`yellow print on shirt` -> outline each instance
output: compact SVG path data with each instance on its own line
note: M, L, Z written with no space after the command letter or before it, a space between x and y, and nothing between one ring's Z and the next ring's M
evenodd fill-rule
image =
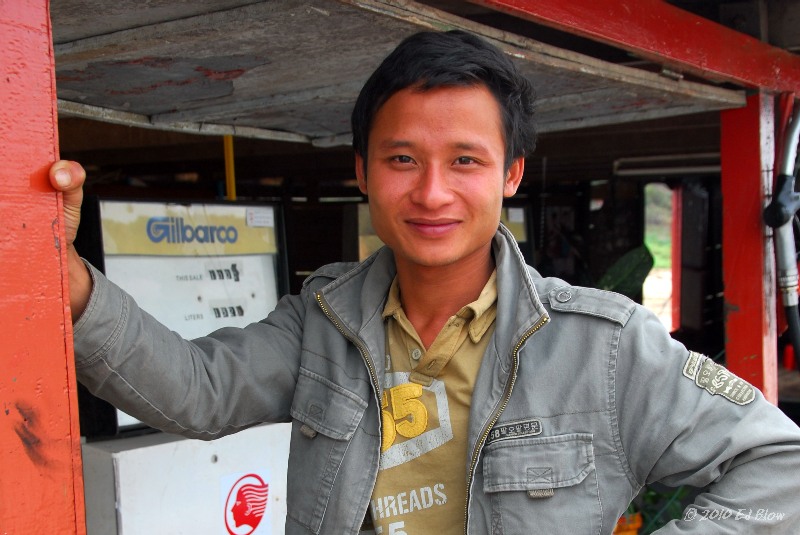
M397 434L407 438L417 437L427 429L428 421L428 410L420 400L423 392L423 387L415 383L407 383L390 388L384 392L381 404L381 409L383 426L381 452L388 450L395 441Z

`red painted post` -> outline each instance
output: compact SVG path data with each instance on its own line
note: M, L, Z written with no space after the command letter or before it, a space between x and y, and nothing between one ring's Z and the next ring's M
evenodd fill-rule
M51 30L46 0L0 0L0 33L3 49L0 60L0 219L4 225L0 243L0 429L0 534L30 533L67 534L85 533L80 448L70 314L64 296L67 290L60 197L50 188L46 170L57 155L56 108Z
M682 224L683 190L679 187L673 190L672 201L671 250L671 268L672 282L671 305L671 320L672 330L680 329L681 291L682 265L682 248L681 250Z
M773 97L763 92L748 97L747 107L721 112L721 147L723 215L723 272L726 320L726 362L729 369L762 390L767 399L776 404L778 399L777 364L776 299L774 253L771 234L763 222L762 213L766 198L772 188L774 155L774 106Z

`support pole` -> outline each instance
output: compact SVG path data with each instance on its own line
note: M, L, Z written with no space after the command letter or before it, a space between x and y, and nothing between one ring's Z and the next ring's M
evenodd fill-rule
M229 135L225 135L223 139L224 143L225 174L226 178L226 200L236 201L236 187L235 172L234 153L233 136Z
M48 168L57 156L56 104L51 30L46 0L10 0L1 3L0 22L3 50L0 56L0 154L0 221L4 222L0 244L0 406L0 456L3 462L0 477L0 533L85 534L82 476L71 319L68 307L66 265L61 198L49 185Z
M673 329L679 329L681 322L680 314L681 306L682 257L681 242L682 230L683 192L681 186L673 190L672 200L671 257L672 290L671 297L671 324Z
M721 146L723 217L723 236L722 243L726 328L726 363L729 369L762 390L767 399L776 404L778 399L777 366L776 296L776 277L771 230L763 223L762 212L772 188L774 156L774 105L772 96L762 92L749 96L745 108L721 112Z

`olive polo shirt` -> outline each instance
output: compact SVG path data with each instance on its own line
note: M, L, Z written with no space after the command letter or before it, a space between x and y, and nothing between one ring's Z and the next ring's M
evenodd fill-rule
M467 432L472 393L480 364L493 332L496 313L497 288L495 271L491 276L477 300L465 306L450 318L427 351L402 308L397 278L392 284L383 313L388 341L382 405L382 444L381 463L370 506L376 534L404 533L408 535L463 533L466 502Z

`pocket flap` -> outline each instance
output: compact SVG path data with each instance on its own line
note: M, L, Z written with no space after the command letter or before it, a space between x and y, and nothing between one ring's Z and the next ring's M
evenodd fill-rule
M353 435L362 417L367 406L367 402L353 393L310 371L300 368L300 372L291 409L292 417L302 422L316 431L336 440L349 440Z
M526 491L569 487L579 483L594 470L594 458L591 433L574 433L554 436L498 440L485 448L483 467L485 492L512 491Z

